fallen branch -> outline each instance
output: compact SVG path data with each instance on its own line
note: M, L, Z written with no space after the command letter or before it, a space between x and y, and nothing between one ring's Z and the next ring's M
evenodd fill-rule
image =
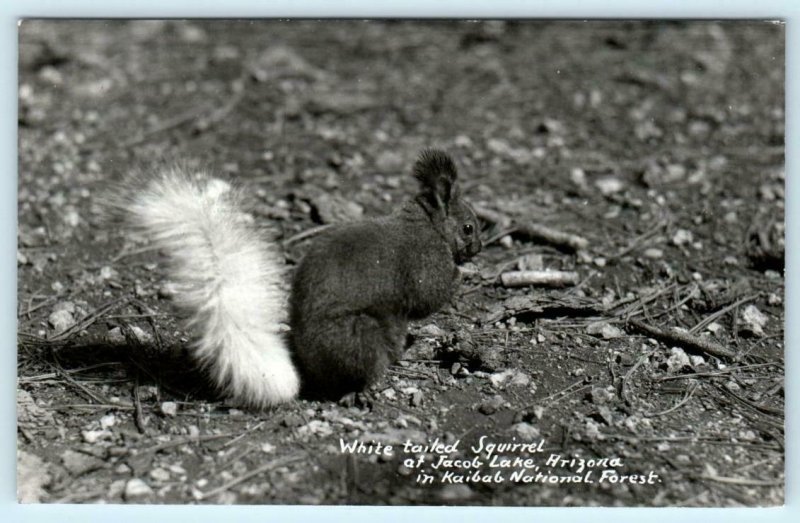
M500 276L502 284L506 287L519 287L536 285L550 287L562 287L576 285L579 280L578 272L567 271L532 270L530 271L512 271L504 273Z
M528 237L534 240L542 241L555 246L567 248L573 251L584 250L589 246L588 240L580 236L573 234L560 231L541 225L533 223L517 224L517 233Z
M586 249L589 245L588 240L580 236L553 229L549 227L530 222L526 223L514 223L506 216L492 210L479 207L475 207L475 212L478 217L485 222L497 225L504 229L512 227L516 233L533 240L538 240L559 247L574 251Z
M646 324L636 320L629 320L628 325L635 330L648 335L662 342L675 346L700 351L721 358L725 358L734 361L738 360L737 355L732 351L715 342L695 336L687 332L674 328L666 330Z
M512 220L507 216L495 211L481 207L475 207L474 209L476 216L486 223L495 224L501 227L506 228L510 227Z

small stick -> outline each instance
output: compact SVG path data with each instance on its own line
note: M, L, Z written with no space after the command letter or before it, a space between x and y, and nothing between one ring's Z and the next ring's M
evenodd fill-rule
M642 415L645 417L656 417L664 415L673 412L681 407L687 403L691 398L698 387L698 385L694 385L684 397L677 404L672 407L660 412L652 413L646 413Z
M758 298L761 294L755 294L740 299L733 303L708 316L689 330L689 332L693 334L698 332L717 319L738 306Z
M174 440L159 444L139 450L136 455L142 455L146 453L154 453L174 447L186 444L197 443L229 437L233 435L232 433L224 433L220 434L203 435L182 437L181 437Z
M325 224L305 230L283 241L283 245L286 246L302 241L323 232L332 226L332 224Z
M636 370L643 364L645 360L649 358L650 354L649 352L640 356L635 363L628 371L622 379L620 383L620 396L627 405L632 405L632 402L627 398L626 393L626 386L630 381L631 377Z
M300 460L300 455L292 455L285 457L276 459L265 464L208 492L202 493L198 496L198 500L203 500L226 491L235 486L246 481L251 478L278 467L287 465Z
M495 211L481 207L474 207L475 214L484 222L497 225L504 228L510 227L512 220L507 216Z
M555 246L567 248L573 251L585 249L589 246L589 242L584 238L575 234L567 233L545 226L531 222L527 223L513 225L514 229L519 233L534 240L539 240ZM508 217L492 210L480 207L474 207L477 217L488 223L495 224L503 228L512 227L512 220Z
M667 226L668 222L665 220L657 223L654 227L633 239L630 243L615 254L606 257L608 261L609 261L621 258L639 247L648 239L659 232L663 228Z
M713 481L726 484L745 486L759 486L763 487L778 486L784 485L784 480L758 480L745 478L727 477L712 475L702 475L697 477L700 479Z
M568 248L573 251L584 250L589 246L588 240L582 237L577 235L556 230L549 227L533 223L528 223L517 225L518 233L530 237L531 239L543 241L552 245Z
M515 287L530 286L534 285L552 287L563 287L577 284L579 280L579 276L576 272L570 271L557 271L536 270L532 271L512 271L501 274L501 282L506 287Z
M687 332L681 331L674 328L667 330L661 329L641 322L637 320L630 320L627 324L635 330L648 335L662 342L689 349L700 351L717 357L731 359L729 360L738 361L737 355L732 351L715 342L697 337Z
M79 322L59 333L47 339L48 342L56 342L64 340L76 333L86 329L105 314L118 307L125 304L130 300L130 296L123 296L106 303L97 308Z

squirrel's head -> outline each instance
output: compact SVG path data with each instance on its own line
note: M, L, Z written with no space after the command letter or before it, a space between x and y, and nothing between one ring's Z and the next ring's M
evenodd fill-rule
M445 153L436 149L424 149L414 165L413 172L422 187L416 198L433 222L440 227L453 252L455 262L459 264L468 260L481 251L482 246L479 234L479 224L475 213L466 201L461 197L457 181L457 171L453 160Z

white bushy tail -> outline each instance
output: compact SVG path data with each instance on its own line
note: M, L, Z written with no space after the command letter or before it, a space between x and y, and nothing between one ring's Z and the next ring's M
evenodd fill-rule
M280 320L285 317L286 294L281 285L283 263L273 246L265 242L243 219L238 198L224 181L204 177L195 181L179 169L173 169L151 179L144 188L135 194L127 205L135 225L143 230L169 258L169 277L176 285L176 303L188 317L187 328L197 338L193 346L193 354L210 372L217 385L238 402L255 407L265 407L291 399L298 394L299 379L284 340L279 331Z

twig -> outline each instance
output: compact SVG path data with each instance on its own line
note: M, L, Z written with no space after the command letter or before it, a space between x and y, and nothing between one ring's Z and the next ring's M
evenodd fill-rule
M198 118L211 110L209 106L201 106L199 107L194 107L189 110L164 121L148 130L141 132L132 138L117 143L117 147L125 149L130 148L144 142L154 135L176 128Z
M136 381L133 387L134 411L134 422L137 429L140 434L147 434L146 423L144 418L140 395L140 383L139 374L137 371Z
M106 303L97 308L83 319L79 322L59 333L47 339L47 341L52 342L62 341L75 333L86 329L106 313L128 302L130 298L129 296L123 296Z
M302 456L296 455L292 455L285 457L276 459L265 464L214 489L205 493L201 493L198 497L198 500L203 500L226 491L235 486L272 469L287 465L300 460Z
M517 231L517 228L512 226L513 227L504 228L494 235L486 240L483 244L484 247L487 247L495 242L508 235L512 234Z
M140 450L136 455L141 455L147 453L154 453L174 447L186 444L204 442L229 437L233 435L232 433L224 433L220 434L204 435L182 437L174 440L156 445Z
M770 407L756 404L726 388L717 386L719 390L731 396L744 405L763 414L781 418L785 415L783 409L777 409Z
M621 316L627 318L633 317L643 313L645 305L650 303L675 288L677 284L673 283L646 296L641 298L635 303L632 304L628 307L619 312L616 316Z
M108 399L101 396L95 393L74 379L67 373L64 370L57 358L54 355L55 362L53 365L60 376L69 383L81 391L92 400L99 404L106 404L110 403Z
M589 246L589 241L578 235L561 231L542 225L531 222L513 224L516 232L533 240L538 240L559 247L566 248L573 251L585 249ZM503 228L512 227L512 221L506 216L486 208L476 207L475 212L480 219L488 223L495 224Z
M512 220L507 216L500 213L477 205L474 210L478 218L487 223L497 225L501 227L506 228L511 226Z
M663 228L668 225L668 221L661 221L651 229L633 239L627 246L616 253L616 254L607 256L607 260L610 261L621 258L637 248L646 240L657 233Z
M729 359L736 362L738 358L734 352L726 348L715 342L697 337L687 332L678 330L674 328L667 330L662 329L634 320L629 320L627 324L635 330L648 335L662 342L676 346L700 351L717 357Z
M305 230L283 241L283 245L286 246L302 241L323 232L331 227L334 224L325 224Z
M724 315L731 310L745 303L753 300L759 297L761 294L755 294L743 298L729 305L710 315L698 323L693 327L689 329L689 333L695 334L720 317Z
M758 368L768 366L775 366L780 367L780 364L776 363L760 363L762 364L757 364L738 366L729 367L720 371L700 373L693 373L655 378L655 381L665 381L683 379L692 379L704 377L720 377L734 372L746 370L753 368Z
M261 421L251 428L244 431L243 433L227 442L223 446L223 448L230 446L240 440L247 435L257 430L264 425L265 421Z
M74 374L107 366L114 366L121 365L121 362L105 362L101 363L75 369L61 369L61 372L65 373ZM22 384L23 383L35 382L45 380L49 380L57 377L60 373L54 372L52 373L48 373L32 376L18 378L18 383Z
M696 477L700 479L713 481L726 484L745 486L759 486L763 487L780 486L784 485L784 480L758 480L746 478L727 477L712 475L701 475Z
M506 287L540 286L555 287L563 287L577 284L579 280L578 272L568 271L542 270L532 270L530 271L512 271L506 272L500 275L502 284Z
M699 386L695 384L684 397L682 400L672 407L666 410L660 412L654 413L646 413L642 415L645 417L656 417L664 415L672 412L678 409L687 403L691 398L698 387Z
M631 401L627 398L626 393L626 385L629 381L634 372L638 369L651 354L648 352L640 356L635 363L628 371L622 379L620 386L620 395L624 402L628 405L632 405Z
M589 242L584 238L574 234L556 230L549 227L533 223L525 223L527 224L517 225L517 232L534 240L539 240L558 247L563 247L573 251L583 250L589 246Z
M60 297L57 295L49 298L45 300L34 306L28 307L23 313L22 311L18 312L18 318L24 316L29 316L34 312L56 301Z

